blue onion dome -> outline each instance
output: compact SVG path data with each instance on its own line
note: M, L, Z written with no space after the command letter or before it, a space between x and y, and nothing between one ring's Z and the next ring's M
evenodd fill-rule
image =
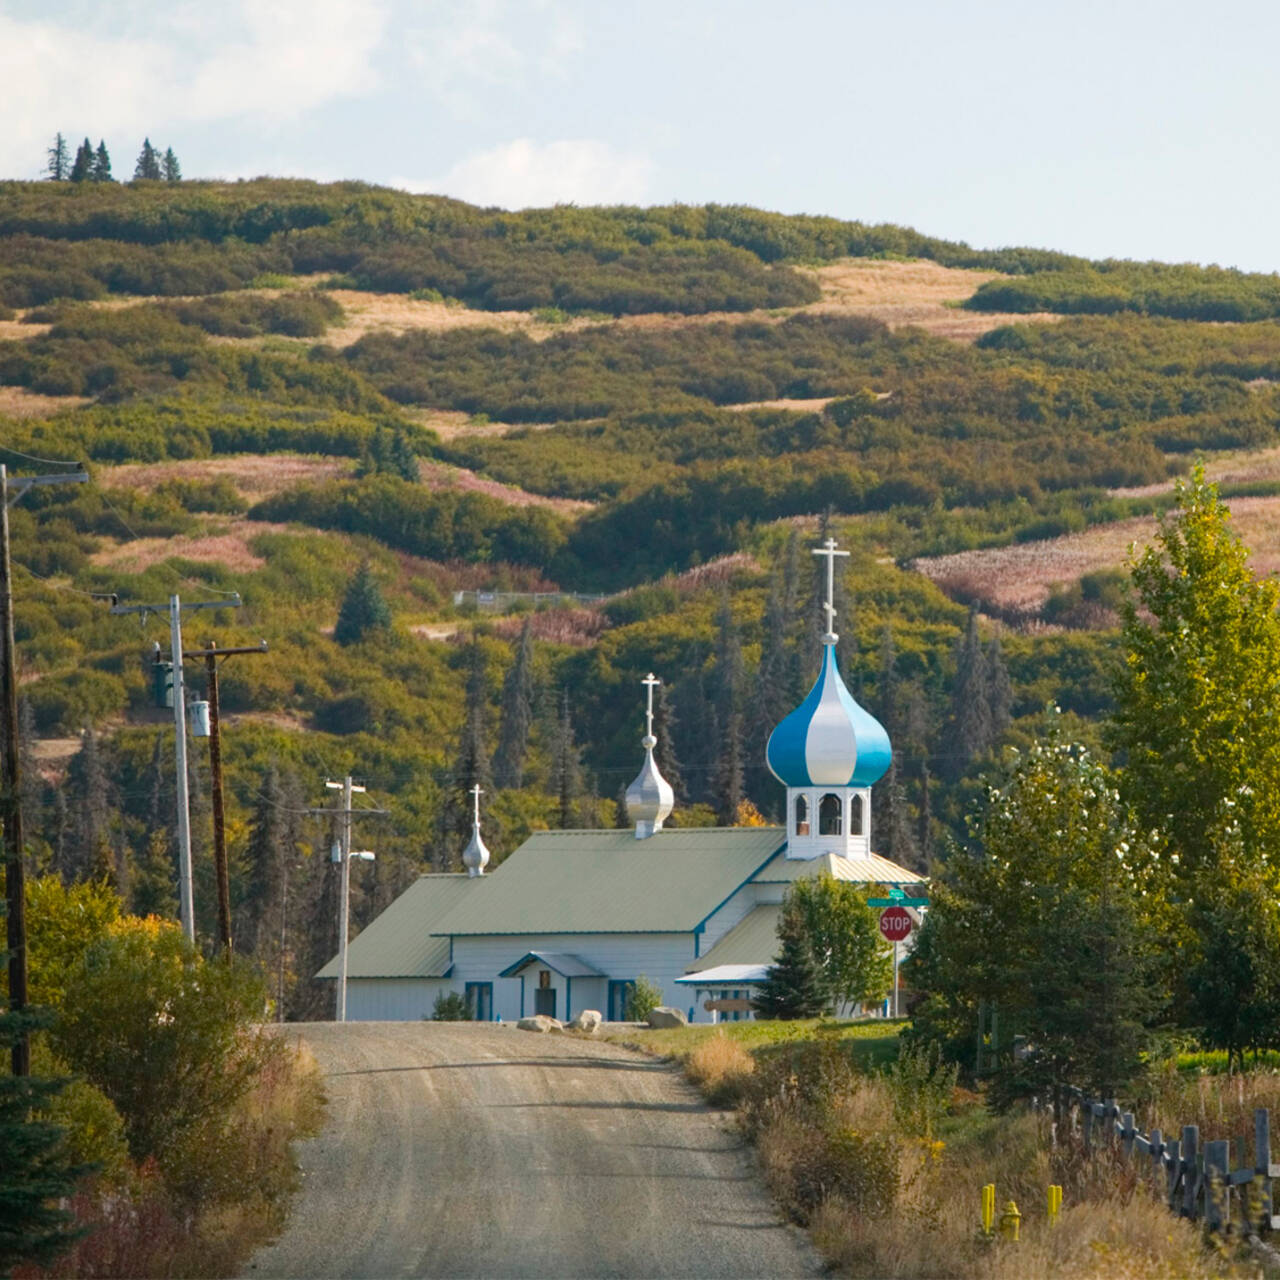
M892 763L892 750L888 734L882 725L855 701L843 682L836 663L834 643L825 643L822 666L818 679L800 706L777 724L767 743L766 760L773 775L786 786L869 786L883 776Z

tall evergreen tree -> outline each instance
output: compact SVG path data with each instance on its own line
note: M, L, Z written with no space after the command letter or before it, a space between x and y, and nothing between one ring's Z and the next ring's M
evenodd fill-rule
M711 729L715 712L708 694L705 653L700 647L694 652L687 674L678 687L679 720L672 719L671 727L678 745L679 758L683 762L686 790L690 801L702 804L714 795L714 776L718 761L718 739ZM663 735L658 735L660 750Z
M87 136L77 150L69 175L69 180L73 182L80 182L92 180L94 164L94 151Z
M98 147L94 155L91 179L96 182L113 182L110 157L103 140L100 140Z
M790 673L791 661L791 647L789 643L789 619L784 610L784 586L781 572L776 571L771 575L762 626L761 656L746 734L747 747L752 759L762 759L769 736L778 723L793 707Z
M728 827L735 823L739 806L744 798L742 689L744 682L743 658L739 632L733 617L729 598L726 591L722 596L716 619L718 635L713 687L714 733L710 735L715 756L714 773L715 806L720 824Z
M358 642L374 631L388 629L391 624L391 612L373 575L369 561L364 561L349 584L343 598L333 636L336 642L345 646Z
M50 179L54 181L66 181L71 175L71 161L66 139L59 131L47 153L47 171Z
M682 767L676 751L675 740L677 729L677 718L666 682L658 686L655 692L654 711L654 735L657 741L654 751L654 758L659 770L672 788L677 806L687 800Z
M495 784L501 788L519 789L523 784L530 732L532 726L534 697L533 646L531 619L526 618L522 628L514 659L504 680L498 745L494 758L493 767Z
M566 689L561 692L559 716L554 740L553 763L553 782L558 802L558 814L559 826L563 829L573 828L576 824L574 808L582 789L579 748L575 745L568 693Z
M732 826L736 824L740 807L744 798L744 781L741 716L735 711L730 714L728 721L716 736L720 753L715 778L715 801L718 824L722 826ZM717 716L712 723L719 729L719 720Z
M87 878L95 868L100 872L105 867L103 848L108 846L108 823L111 810L111 790L108 768L98 736L90 725L83 731L80 749L70 761L65 786L68 795L69 833L63 851L63 861L56 867L63 879L69 883Z
M877 717L882 723L892 739L896 738L901 725L898 684L896 648L891 628L887 624L882 628L879 647L879 667L876 706Z
M917 869L921 865L910 813L900 773L900 753L895 751L881 787L880 811L884 816L879 824L883 852L890 860L910 869Z
M35 1265L52 1263L76 1238L73 1215L59 1204L71 1196L80 1177L89 1170L73 1165L67 1154L63 1130L42 1115L66 1082L35 1076L16 1076L0 1071L0 1274L7 1275L20 1264ZM42 1025L40 1019L30 1014L0 1013L0 1049L6 1057L19 1037Z
M949 742L950 771L953 777L959 777L974 759L989 749L993 741L990 698L991 690L986 654L979 634L976 609L971 609L965 632L956 649L956 669L952 689Z
M182 177L181 170L177 157L171 147L166 150L162 160L163 179L167 182L180 182Z
M253 812L245 855L244 898L238 905L235 939L238 950L257 957L269 972L275 967L270 962L276 950L274 928L278 919L286 869L297 856L301 835L301 791L295 776L283 774L273 762L264 777Z
M168 919L176 918L178 914L177 883L177 871L174 855L174 843L167 827L156 827L148 836L132 880L130 906L133 913L139 916L155 916Z
M1011 683L998 634L992 636L986 650L986 671L991 739L989 746L995 744L1001 737L1011 722L1011 713L1013 696Z
M159 181L162 177L161 164L159 154L152 146L148 136L145 140L137 160L133 176L135 180L148 180Z
M826 1010L830 1001L821 969L816 958L801 913L789 905L780 915L777 928L780 950L753 1003L757 1013L764 1018L791 1020L818 1016Z
M460 855L471 832L473 817L471 789L478 784L485 792L493 790L494 782L487 743L488 727L488 688L484 654L474 639L469 649L464 718L442 812L445 854L451 859Z

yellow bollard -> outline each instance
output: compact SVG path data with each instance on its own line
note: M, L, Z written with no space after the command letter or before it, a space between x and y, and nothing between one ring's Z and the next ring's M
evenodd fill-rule
M1007 1203L1000 1220L1000 1229L1002 1236L1013 1242L1019 1242L1020 1221L1021 1215L1014 1201L1010 1199Z
M989 1237L992 1233L995 1210L995 1184L987 1184L982 1189L982 1206L981 1210L983 1234Z
M1048 1221L1050 1226L1056 1225L1061 1208L1063 1192L1061 1185L1049 1185L1048 1190L1048 1200L1047 1204L1048 1214Z

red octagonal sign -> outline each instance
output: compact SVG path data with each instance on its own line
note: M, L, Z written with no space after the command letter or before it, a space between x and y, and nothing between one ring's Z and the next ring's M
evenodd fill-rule
M908 937L912 930L913 924L912 918L905 908L898 906L894 906L883 909L880 916L879 927L882 934L890 942L899 942Z

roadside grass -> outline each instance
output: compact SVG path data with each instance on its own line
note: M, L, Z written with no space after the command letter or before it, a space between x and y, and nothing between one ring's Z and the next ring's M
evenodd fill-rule
M781 1210L807 1229L833 1271L844 1276L1002 1280L1044 1275L1070 1280L1107 1277L1239 1277L1260 1275L1257 1263L1205 1238L1195 1225L1172 1216L1140 1167L1112 1148L1086 1154L1076 1138L1055 1136L1049 1116L1027 1111L993 1115L981 1093L956 1086L954 1070L923 1051L899 1050L898 1034L906 1023L809 1021L755 1022L607 1033L606 1038L675 1060L712 1105L735 1108L742 1132L754 1145L763 1176ZM1258 1099L1280 1098L1280 1073L1258 1072L1250 1079L1204 1074L1192 1063L1171 1063L1164 1077L1156 1079L1148 1104L1157 1115L1182 1109L1188 1123L1220 1113L1220 1124L1230 1127ZM1019 1242L981 1233L981 1187L995 1184L998 1216L1012 1200L1021 1214ZM1057 1224L1049 1222L1046 1200L1051 1183L1064 1187L1064 1205Z

